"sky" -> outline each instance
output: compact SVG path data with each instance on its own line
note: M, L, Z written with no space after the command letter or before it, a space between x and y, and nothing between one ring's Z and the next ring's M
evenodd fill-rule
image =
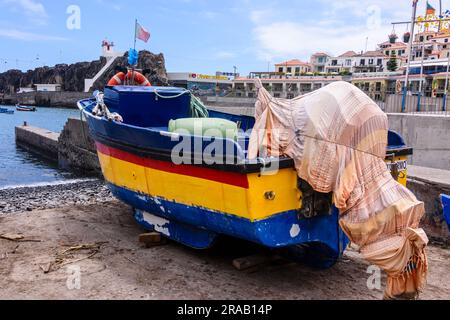
M101 41L106 38L116 43L116 51L124 52L133 46L135 18L153 35L148 43L138 41L137 48L165 54L166 67L169 72L187 72L213 74L217 71L232 72L234 65L242 75L251 72L273 70L273 64L291 59L309 60L310 55L316 52L326 52L332 55L339 55L348 50L361 51L375 49L377 44L386 41L392 30L391 22L411 20L411 0L203 0L70 0L0 0L0 72L10 69L28 70L39 66L97 60L101 53ZM420 0L419 5L419 15L425 14L426 1ZM407 26L400 26L395 29L400 38ZM450 9L450 0L443 0L443 10ZM431 5L439 9L439 0L430 0Z

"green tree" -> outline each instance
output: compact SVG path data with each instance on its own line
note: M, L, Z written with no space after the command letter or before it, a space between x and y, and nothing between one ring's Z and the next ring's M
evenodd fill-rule
M397 71L398 67L397 57L394 51L391 55L391 57L387 64L387 69L392 72L393 72Z

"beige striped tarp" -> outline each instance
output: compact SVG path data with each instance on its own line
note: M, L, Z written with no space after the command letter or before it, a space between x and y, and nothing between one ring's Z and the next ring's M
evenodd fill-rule
M291 100L273 98L257 78L258 99L256 105L256 124L252 134L249 153L251 159L263 156L287 156L294 159L299 177L309 183L315 191L323 193L333 192L334 203L341 213L340 225L352 242L360 247L364 258L385 271L389 277L384 298L394 298L407 296L416 298L426 282L428 264L426 254L428 239L424 231L418 227L424 212L424 205L406 188L393 179L385 163L388 132L388 118L371 99L356 87L346 82L336 82L312 93Z

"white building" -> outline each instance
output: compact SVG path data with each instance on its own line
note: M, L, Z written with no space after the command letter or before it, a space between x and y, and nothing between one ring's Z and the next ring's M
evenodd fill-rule
M397 42L393 44L388 41L377 45L379 46L379 50L383 52L385 55L391 57L393 53L394 54L398 57L407 57L407 49L408 45L405 43L401 42Z
M253 73L248 77L244 77L236 78L233 83L233 91L235 97L255 98L256 96L255 78L260 78L263 85L274 97L291 99L298 96L314 91L336 81L342 81L344 77L338 76L286 76L279 73L271 72L263 73L259 72L257 73Z
M61 91L61 85L59 84L35 84L34 86L36 87L36 91L41 92L57 92Z
M107 58L106 59L106 63L104 67L91 79L85 79L85 92L89 92L95 83L110 67L118 57L120 57L124 56L124 52L115 52L114 49L115 45L114 42L111 42L107 40L103 40L101 45L102 49L102 53L101 57Z
M358 55L356 52L352 51L348 51L343 54L337 57L329 57L325 66L325 73L335 73L337 74L342 72L346 72L350 73L354 72L354 68L353 68L356 64L356 58Z
M387 65L390 57L386 55L380 51L368 51L364 53L355 57L356 62L353 73L382 72L387 72Z
M17 92L18 93L25 93L34 92L35 90L34 88L22 87L18 89Z
M350 73L354 73L387 72L387 65L390 57L386 55L381 51L368 51L364 53L358 54L353 51L349 51L337 57L330 57L327 62L325 66L325 73L331 74ZM400 57L398 61L401 61Z
M312 55L310 60L311 70L314 73L325 73L325 66L327 65L328 61L331 57L328 53L319 52Z

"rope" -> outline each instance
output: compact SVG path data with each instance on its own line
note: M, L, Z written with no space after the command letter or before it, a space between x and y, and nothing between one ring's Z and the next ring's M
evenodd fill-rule
M206 107L201 100L194 95L188 90L183 91L179 94L172 96L164 96L160 94L157 90L154 90L155 95L159 98L164 99L175 99L180 97L184 95L185 94L189 94L191 99L190 105L190 109L191 117L194 118L207 118L209 117L209 113Z
M159 93L157 90L154 90L155 95L160 98L163 99L175 99L180 97L187 93L191 94L190 93L190 91L186 90L182 92L179 94L172 96L164 96L160 94Z
M191 95L191 116L194 118L207 118L209 117L209 113L206 107L201 100L192 94Z

